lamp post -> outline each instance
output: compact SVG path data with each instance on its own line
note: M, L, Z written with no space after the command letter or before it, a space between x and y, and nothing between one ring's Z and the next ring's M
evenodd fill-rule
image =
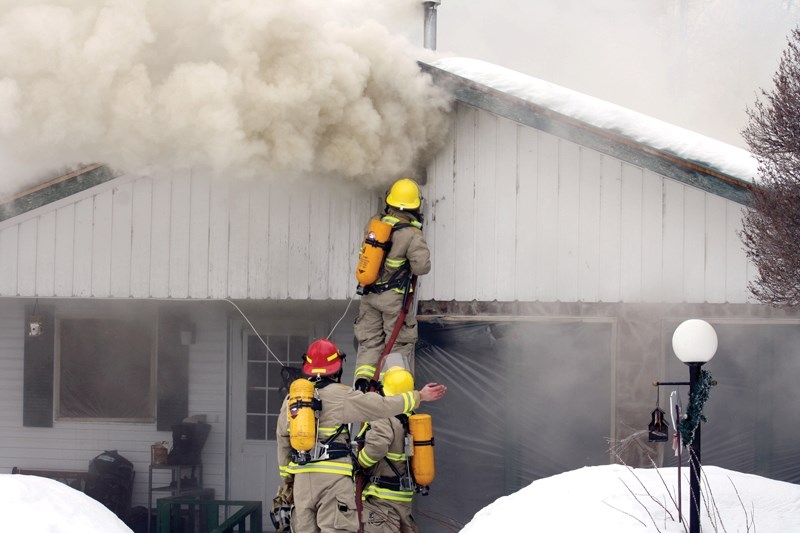
M698 386L701 378L701 366L713 358L718 346L718 340L714 328L707 322L697 319L691 319L681 323L675 330L672 340L673 349L679 360L688 365L690 376L689 386L690 390L690 398L699 394ZM699 420L691 443L690 464L690 533L700 533L700 521L701 499L700 487L701 467L701 428Z

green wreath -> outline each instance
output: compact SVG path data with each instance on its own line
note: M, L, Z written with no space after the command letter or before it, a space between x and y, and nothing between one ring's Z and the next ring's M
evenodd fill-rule
M695 431L701 422L706 422L706 418L703 414L703 406L708 399L710 390L712 385L712 378L710 373L703 369L699 379L694 390L690 390L688 406L684 416L679 422L678 430L681 436L682 444L687 447L693 442Z

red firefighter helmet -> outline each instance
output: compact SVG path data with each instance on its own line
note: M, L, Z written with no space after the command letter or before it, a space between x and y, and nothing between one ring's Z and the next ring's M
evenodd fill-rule
M334 374L341 369L342 361L343 357L334 343L327 339L318 339L310 345L305 355L305 359L303 367L303 373L309 376L315 376L320 375L325 376Z

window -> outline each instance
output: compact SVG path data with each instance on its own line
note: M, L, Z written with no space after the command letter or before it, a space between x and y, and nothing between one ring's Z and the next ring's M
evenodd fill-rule
M55 381L55 414L57 420L104 420L150 422L155 421L155 331L154 322L148 319L77 317L61 317L56 320Z
M283 365L298 367L311 339L307 336L261 335L273 354L268 353L266 348L258 336L250 334L247 341L247 363L246 438L252 440L274 440L278 414L287 391L283 383L281 373Z

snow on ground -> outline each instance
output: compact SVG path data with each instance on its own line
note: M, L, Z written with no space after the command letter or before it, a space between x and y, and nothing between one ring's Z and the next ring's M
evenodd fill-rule
M0 474L0 530L7 532L55 533L131 533L130 529L112 512L102 504L81 492L55 480L36 476Z
M500 498L476 514L461 533L483 533L493 531L533 531L609 533L676 532L689 531L689 467L681 468L684 524L678 522L677 503L677 468L631 469L621 465L587 467L535 481L514 494ZM800 485L778 481L712 466L703 466L702 507L701 528L703 532L746 533L783 533L800 530ZM713 522L707 510L709 504L712 510Z
M752 182L757 174L757 162L750 152L742 149L611 103L497 65L469 58L448 57L431 63L436 67L538 105L603 129L615 132L650 147L669 152L685 160L697 162L744 181Z

